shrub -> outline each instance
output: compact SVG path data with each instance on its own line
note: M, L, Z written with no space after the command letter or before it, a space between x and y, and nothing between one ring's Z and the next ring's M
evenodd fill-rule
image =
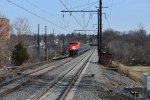
M20 41L15 47L15 49L13 50L11 58L12 58L12 62L13 64L18 66L21 65L29 59L29 56L27 52L27 49L23 47L22 43Z

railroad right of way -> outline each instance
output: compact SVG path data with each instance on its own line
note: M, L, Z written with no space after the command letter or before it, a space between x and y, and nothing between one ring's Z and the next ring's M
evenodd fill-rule
M3 100L3 99L6 100L10 100L10 98L13 98L13 100L17 100L26 99L30 97L39 90L43 88L44 88L49 85L49 83L54 81L58 76L58 75L64 71L76 62L80 61L82 59L92 51L89 51L80 56L74 59L69 61L70 62L62 63L60 62L45 69L41 71L31 74L30 77L25 78L27 79L18 80L17 82L13 83L10 85L10 84L2 88L0 92L1 98ZM60 66L59 67L55 68L56 66ZM56 69L53 69L54 68Z

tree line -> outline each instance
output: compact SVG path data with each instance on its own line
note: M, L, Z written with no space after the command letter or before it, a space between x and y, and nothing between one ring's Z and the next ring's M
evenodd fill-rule
M10 37L7 43L8 47L3 50L2 42L0 42L0 50L4 51L8 51L7 55L2 52L0 52L0 63L1 65L5 65L9 64L9 65L13 64L17 65L16 63L12 63L15 61L12 59L16 59L14 55L12 54L16 54L17 50L21 50L22 54L26 54L24 61L21 63L19 63L19 65L25 62L26 61L32 63L41 61L45 61L46 55L45 50L47 47L47 54L50 61L54 56L67 54L68 48L68 42L77 40L83 43L89 43L96 44L97 42L97 34L75 33L74 32L69 34L59 34L47 33L47 46L45 46L45 36L44 34L40 34L40 38L39 40L40 44L40 48L38 48L38 39L38 35L33 33L31 30L30 25L27 19L23 18L16 18L16 20L11 24L10 25ZM150 34L147 33L142 24L135 30L131 30L127 32L123 32L111 29L107 29L103 31L102 36L102 44L103 48L102 51L104 52L108 52L112 53L113 57L113 60L118 61L124 64L131 65L135 65L139 64L144 65L150 65L150 46L149 48L150 40ZM38 55L38 49L41 51ZM4 41L1 39L1 35L0 37L0 41ZM19 46L22 49L18 49ZM16 57L18 57L17 54Z
M47 56L48 56L48 60L50 60L55 56L67 54L68 48L68 42L73 41L79 41L83 43L88 43L91 41L95 41L96 39L96 35L92 34L74 33L75 32L68 34L60 34L54 33L56 34L51 33L47 33L46 40L47 38L47 47L45 44L45 34L40 34L39 37L40 37L39 40L38 40L38 35L37 33L33 33L30 27L28 20L24 18L16 18L16 20L12 23L10 25L10 36L8 42L7 40L7 44L8 48L4 50L9 52L9 55L6 56L10 59L5 59L5 63L1 65L21 65L25 62L32 63L41 61L45 61ZM47 54L45 52L46 50L44 49L47 49ZM38 42L39 41L39 49L38 46ZM2 52L1 55L4 55ZM40 51L38 54L38 50ZM3 60L2 62L4 62Z
M137 64L144 65L150 65L150 45L150 34L147 33L142 24L135 30L131 30L127 32L123 32L114 30L112 29L108 29L103 32L103 48L105 48L109 49L109 52L111 52L113 56L113 60L118 61L124 64L129 65L139 65Z

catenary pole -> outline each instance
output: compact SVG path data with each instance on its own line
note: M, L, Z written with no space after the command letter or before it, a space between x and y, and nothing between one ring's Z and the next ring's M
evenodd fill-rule
M54 44L55 40L54 29L53 30L53 58L55 55L55 42Z
M39 37L40 31L40 24L38 24L38 38L37 42L38 48L38 59L40 59L40 35Z
M101 63L100 58L101 55L100 55L102 51L102 16L103 12L102 14L102 8L108 8L108 6L106 7L102 7L102 0L99 0L99 5L97 6L99 6L97 11L93 10L87 11L83 10L75 11L69 10L65 11L63 10L60 12L71 12L69 13L74 12L97 12L98 14L98 24L97 37L97 47L99 59L99 61L97 62Z
M48 48L47 43L47 26L45 26L45 53L46 61L48 61L48 49L47 46Z
M99 0L99 5L98 18L98 43L99 41L98 46L98 50L99 60L99 64L101 62L101 58L102 48L102 0Z

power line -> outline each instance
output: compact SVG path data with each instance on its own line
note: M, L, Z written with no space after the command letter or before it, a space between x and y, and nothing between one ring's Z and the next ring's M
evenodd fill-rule
M49 12L41 8L35 4L31 2L28 0L26 0L27 3L38 9L46 14L49 14ZM56 16L51 14L50 18L51 17L56 17Z
M28 0L26 0L27 2L28 3L34 7L40 10L46 14L49 14L49 12L43 9L42 9L33 3ZM65 23L64 17L63 16L64 25L64 29L66 29L67 28L70 21L70 17L69 15L69 19L66 23L66 26ZM56 16L52 15L50 17L56 18ZM58 20L58 19L57 18L57 20Z
M25 11L43 20L57 27L66 31L71 32L66 29L56 24L45 18L39 15L38 15L35 13L31 11L30 11L27 9L9 0L6 1L18 7L19 8L20 8Z
M72 8L69 9L81 8L80 7L88 6L89 8L90 4L92 5L98 3L98 1L94 1L96 2L90 2L86 4L77 6Z
M89 2L83 5L80 5L75 7L71 7L71 4L68 2L67 2L70 6L71 8L69 9L73 9L81 7L88 6L84 9L86 9L96 4L97 2L98 4L98 1L90 2L89 1L89 0L87 1ZM90 18L90 15L88 19L86 24L85 19L85 15L83 9L82 12L83 10L83 15L84 27L81 29L86 29L89 23L91 16ZM72 12L69 10L67 10L71 12L70 13ZM74 12L74 11L73 10L73 12ZM86 11L85 10L85 12L86 12ZM88 10L88 12L89 12L89 11ZM93 12L93 11L92 10L92 12ZM96 10L96 12L97 12L97 11ZM90 14L91 14L91 13L90 12Z
M111 26L107 16L105 12L105 18L108 24L109 28L111 28Z
M114 0L112 0L112 2L110 6L110 11L108 12L111 12L113 6Z
M85 24L85 16L84 12L85 12L87 11L83 11L88 8L89 8L97 3L98 3L98 1L90 2L89 1L89 0L88 1L88 3L86 4L75 7L74 8L72 7L71 6L69 2L67 3L69 4L71 8L70 9L73 9L85 6L88 6L82 10L83 14L83 17L84 25L83 29L86 29L89 23L91 17L89 15L88 21L87 19L87 24ZM70 10L68 11L72 12ZM89 12L91 14L88 10L87 12ZM91 12L93 12L92 10ZM73 10L73 12L74 12L74 11ZM78 12L78 11L77 10L77 12ZM97 11L96 10L96 12L97 12Z
M72 15L72 16L79 26L83 28L81 29L84 29L77 19L76 18L76 17ZM69 10L65 4L64 4L62 0L59 0L60 2L66 9L66 10L70 11ZM71 11L70 14L72 14Z
M92 6L96 4L98 2L96 2L83 9L84 10L85 10Z
M83 13L83 17L84 29L85 27L85 23L84 12Z
M90 21L91 17L91 15L90 15L86 25L86 27L85 25L86 29Z
M80 27L82 27L83 28L81 24L79 22L75 17L75 15L74 17L70 11L70 16L71 14L72 16L77 23L78 25L79 23ZM60 2L66 9L67 10L69 11L69 10L65 4L64 4L62 0L59 0Z
M34 7L42 11L43 12L48 13L48 12L42 9L28 0L25 1Z
M71 17L70 15L68 21L65 20L65 18L64 13L63 15L64 27L67 28L69 24ZM65 23L66 21L66 25Z
M66 0L65 4L68 3L71 8L70 9L75 9L72 7L69 1L68 2ZM69 8L68 9L69 9Z
M97 2L90 5L84 9L85 11L88 7L89 8L97 3L98 1ZM86 29L88 25L90 20L91 16L89 16L88 21L85 27ZM90 14L91 14L91 13L90 12Z

